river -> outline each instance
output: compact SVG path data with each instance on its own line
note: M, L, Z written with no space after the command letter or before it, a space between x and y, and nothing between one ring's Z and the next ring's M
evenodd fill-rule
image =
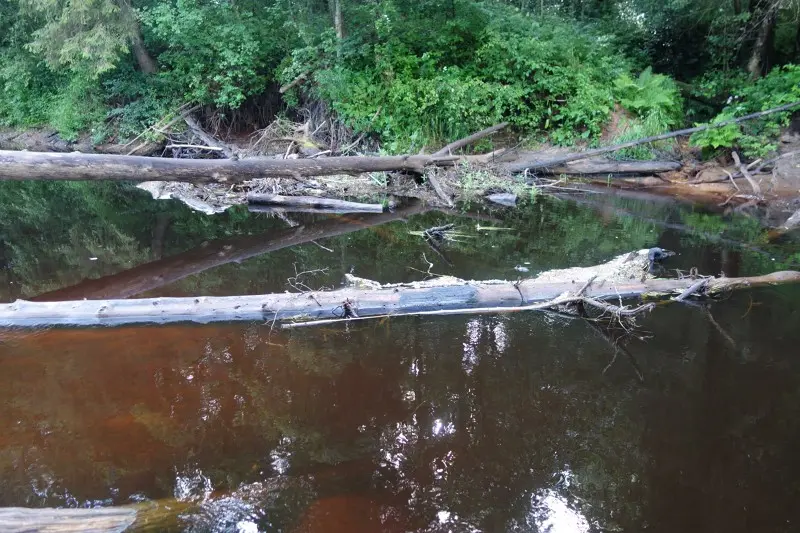
M784 287L739 293L703 308L675 305L657 307L624 339L631 357L616 354L607 341L585 323L543 313L484 316L414 317L285 331L268 323L0 331L0 507L85 507L122 505L151 500L191 503L170 527L175 531L354 532L525 532L576 533L608 531L788 532L800 529L800 458L795 447L800 436L800 289ZM429 211L370 227L353 218L354 231L264 253L237 263L193 263L167 276L163 261L246 237L268 241L286 230L286 222L240 209L211 218L119 185L3 184L0 247L4 302L70 287L136 296L248 294L339 286L345 271L383 282L423 279L427 271L475 279L516 278L551 268L592 265L624 252L658 245L678 252L665 267L736 276L798 266L800 252L796 240L766 245L758 221L745 217L727 217L674 203L588 197L581 204L539 197L519 209L497 209L470 216ZM449 264L410 231L453 222L461 236L444 248ZM123 272L140 267L137 289ZM306 225L325 223L300 215L290 217ZM98 286L84 280L105 278Z

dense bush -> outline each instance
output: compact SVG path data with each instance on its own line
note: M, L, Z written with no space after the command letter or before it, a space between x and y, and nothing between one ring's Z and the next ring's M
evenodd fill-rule
M766 76L752 83L742 85L732 93L725 108L712 122L719 122L752 113L769 109L800 100L800 65L787 65L775 69ZM747 156L762 157L776 149L777 138L782 127L788 125L792 112L787 111L768 116L762 119L711 129L696 134L691 138L694 145L707 150L715 150L719 148L740 148Z

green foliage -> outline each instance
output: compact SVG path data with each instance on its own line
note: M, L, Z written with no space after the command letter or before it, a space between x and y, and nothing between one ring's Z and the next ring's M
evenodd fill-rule
M114 68L122 54L128 50L128 44L135 30L136 22L135 15L127 3L110 0L20 0L20 6L28 15L40 17L45 23L32 34L33 39L27 46L32 51L42 55L53 68L64 67L80 70L84 75L95 77Z
M616 95L621 105L627 110L634 113L645 121L649 121L653 129L666 129L679 124L682 118L682 107L680 95L674 81L668 77L660 74L654 74L651 67L647 67L635 80L627 73L621 74L614 82Z
M712 122L718 122L744 115L773 108L800 100L800 65L787 65L774 69L767 76L739 88L731 97L727 106ZM791 115L791 111L770 115L761 119L708 130L693 135L691 140L693 145L706 149L733 148L741 149L748 157L763 157L777 149L777 138L782 127L788 126Z
M377 25L378 43L351 47L355 52L340 64L315 73L320 96L333 104L334 109L358 130L369 124L381 135L389 152L413 150L429 144L459 137L505 119L522 128L545 130L553 141L563 143L597 137L614 104L613 87L608 76L624 72L626 61L589 34L576 36L573 26L557 19L540 22L499 5L458 2L457 7L464 23L437 26L437 38L429 43L408 32L408 28L431 27L430 21L417 19L428 14L411 14L395 23L383 20ZM308 67L292 64L291 72L300 72ZM370 122L379 106L383 109L378 118Z
M264 89L267 80L266 71L271 54L275 52L273 42L266 41L260 27L272 21L256 19L251 11L236 8L235 4L226 2L210 3L197 0L175 0L160 3L142 11L142 20L164 51L157 57L163 68L162 76L175 91L183 92L184 100L199 103L212 103L218 106L236 108L249 96Z

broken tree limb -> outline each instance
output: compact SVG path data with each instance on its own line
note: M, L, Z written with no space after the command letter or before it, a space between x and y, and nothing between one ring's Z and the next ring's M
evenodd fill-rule
M760 187L753 177L748 169L741 161L736 151L733 151L731 155L734 161L743 177L747 180L751 187L755 195L761 196L761 191Z
M305 81L311 73L311 71L307 71L300 74L296 77L290 82L284 85L279 88L279 93L282 94L286 93L289 90Z
M787 111L800 105L800 101L798 101L771 109L728 120L653 136L606 147L594 149L544 161L536 160L523 161L506 165L506 170L513 173L529 170L537 170L560 166L567 163L615 152L623 149L683 136L689 135L710 129L717 128L763 117L775 113Z
M681 292L696 281L689 279L646 279L625 277L645 268L649 250L642 250L618 257L608 263L594 267L546 272L536 278L516 283L508 281L466 281L453 278L439 278L431 281L406 284L382 285L372 282L331 291L222 297L156 298L129 300L115 300L51 302L18 301L0 305L0 327L37 327L55 325L84 326L148 323L160 324L182 322L259 321L281 322L335 319L342 316L343 302L352 302L359 317L379 316L400 316L424 313L462 313L478 310L491 313L518 310L531 310L578 301L591 301L612 310L604 301L642 296L663 298ZM788 271L747 278L718 278L710 280L704 294L769 285L800 283L800 272ZM571 296L593 275L600 276L579 296Z
M263 193L250 193L246 195L248 203L267 206L310 208L321 208L335 210L342 212L366 212L379 213L383 212L384 208L382 204L370 204L346 201L342 200L309 196L287 196Z
M260 178L299 178L315 176L391 171L405 171L423 173L426 168L436 166L452 166L457 157L437 157L425 155L374 157L361 156L282 160L266 158L251 158L240 160L208 159L178 159L72 153L53 153L0 151L0 180L109 180L132 181L178 181L194 183L216 182L229 184Z
M223 152L227 158L231 158L234 156L234 152L231 147L204 131L198 122L189 113L185 113L183 118L192 133L199 138L208 146L217 148Z
M485 137L503 129L508 126L508 122L503 122L480 131L462 139L460 139L445 146L431 155L436 156L444 156L449 155L464 147L469 145Z

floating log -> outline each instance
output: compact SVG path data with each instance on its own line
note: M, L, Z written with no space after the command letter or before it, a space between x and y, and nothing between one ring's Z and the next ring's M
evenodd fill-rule
M258 193L249 193L247 196L248 203L269 206L308 208L319 208L333 210L343 213L352 212L366 212L379 213L383 212L384 208L383 204L370 204L327 198L322 198L310 196L286 196L274 194Z
M17 508L0 508L0 529L5 533L21 533L44 532L74 533L85 532L108 533L121 533L130 527L136 519L138 511L129 507L120 507L85 509L59 509L49 508L45 509Z
M139 181L177 181L195 183L217 182L230 184L261 178L293 178L300 179L304 177L389 171L403 171L421 173L427 168L437 166L452 166L459 158L448 156L415 155L378 157L358 156L306 159L292 159L250 158L241 160L152 158L140 156L117 156L94 154L28 152L6 151L0 150L0 180L100 180Z
M515 310L538 303L551 302L566 293L580 293L583 297L597 301L636 297L644 295L665 297L679 294L694 284L695 279L646 279L649 249L620 256L609 262L599 266L546 272L536 278L516 283L508 281L466 281L453 278L439 278L433 281L393 285L383 285L358 278L355 286L324 292L274 294L242 296L51 302L18 301L0 305L0 327L35 327L59 325L80 326L110 326L141 323L159 324L180 322L261 321L269 322L332 319L341 317L348 306L360 317L429 314L481 312L502 312L503 308ZM760 286L800 282L800 272L788 271L755 277L710 279L703 294Z
M75 285L39 295L31 300L38 301L53 301L64 300L126 298L161 287L209 269L233 262L237 263L259 255L318 240L341 235L398 220L427 211L428 208L418 202L399 207L393 212L332 219L280 231L248 236L239 236L216 240L194 249L163 259L150 262L116 274L84 281Z

